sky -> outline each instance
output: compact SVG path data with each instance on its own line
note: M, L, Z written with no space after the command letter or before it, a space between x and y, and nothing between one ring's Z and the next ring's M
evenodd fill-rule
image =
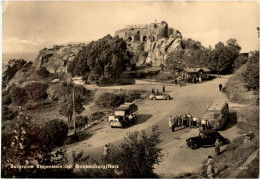
M147 24L155 22L166 21L169 27L179 30L184 38L191 38L202 43L207 48L210 44L213 48L218 41L224 42L231 38L237 39L238 43L242 48L241 52L246 52L253 51L258 49L258 36L256 28L259 24L259 4L255 1L231 1L227 2L187 1L160 1L134 1L129 2L115 1L104 2L98 1L58 1L54 2L48 1L23 1L19 2L9 1L5 1L2 5L2 58L3 62L13 58L22 58L33 61L37 57L38 51L45 47L50 48L55 44L65 44L69 42L88 42L93 40L97 40L108 34L114 35L115 31L122 29L127 25L140 24Z

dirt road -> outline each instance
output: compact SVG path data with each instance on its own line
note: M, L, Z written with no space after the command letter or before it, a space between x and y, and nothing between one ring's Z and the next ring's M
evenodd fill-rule
M174 100L154 101L147 99L137 102L139 109L139 116L137 124L126 129L111 129L107 120L99 125L92 128L88 131L90 137L87 140L66 146L67 151L70 156L72 151L77 151L84 150L86 154L90 155L98 160L101 158L103 146L108 143L118 145L125 135L129 132L137 130L138 131L145 129L149 133L151 130L152 125L158 124L162 133L160 138L164 140L161 145L164 155L163 161L155 168L155 172L162 177L173 177L188 172L196 172L201 166L203 161L206 160L209 154L214 155L214 148L201 148L197 150L192 150L186 147L185 139L192 136L198 135L198 129L183 129L181 126L176 132L172 133L168 125L168 116L171 115L173 116L188 113L190 113L194 116L201 118L212 101L216 99L227 100L225 93L219 92L218 87L219 83L225 84L228 80L228 76L222 78L218 78L212 81L205 82L198 84L191 84L182 87L172 86L166 86L166 92L172 96ZM121 89L151 91L152 88L162 90L162 86L158 85L128 85L126 86L103 87L102 89ZM231 140L238 136L239 130L234 126L229 126L227 130L221 131L222 135L230 140Z

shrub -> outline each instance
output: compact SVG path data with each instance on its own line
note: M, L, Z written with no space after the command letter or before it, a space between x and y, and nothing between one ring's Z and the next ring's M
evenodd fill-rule
M141 94L139 92L131 91L127 93L126 94L124 98L125 100L123 101L131 103L132 102L136 100L141 98Z
M10 95L11 94L2 94L2 104L4 105L8 105L12 103L12 101Z
M50 151L54 148L62 145L64 142L67 136L68 132L68 126L61 120L57 119L53 119L53 120L46 122L40 135L40 139L43 147L46 151Z
M12 120L17 116L18 112L16 110L15 112L9 109L8 106L3 105L2 108L2 120L4 121L8 120Z
M160 74L156 75L155 79L158 81L164 81L174 79L174 76L172 74L168 73L158 73Z
M41 83L32 83L25 86L25 89L28 96L28 100L34 101L35 102L45 100L48 96L46 92L47 90L48 85Z
M47 77L51 74L50 73L44 65L43 67L42 67L37 71L36 72L39 76L46 77Z
M28 100L28 97L25 89L23 88L19 88L21 87L14 86L10 91L10 93L11 101L18 106L22 106L25 105Z
M91 121L100 120L103 116L104 118L104 113L102 112L93 112L95 113L91 113L89 116L89 120Z
M116 148L111 147L111 151L109 155L109 161L113 164L119 165L122 173L123 174L119 177L130 178L156 177L156 175L153 171L155 164L160 164L158 163L162 160L163 154L161 153L162 149L158 146L161 142L160 137L159 126L153 126L151 135L148 137L144 130L140 133L137 131L128 134L124 139L120 146Z
M94 102L97 106L105 108L114 108L118 106L123 103L124 103L124 98L121 97L115 94L109 93L104 93L98 97Z

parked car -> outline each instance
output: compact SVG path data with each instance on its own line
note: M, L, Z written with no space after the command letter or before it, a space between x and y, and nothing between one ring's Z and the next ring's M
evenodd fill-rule
M170 100L171 99L170 95L169 95L165 93L160 93L158 94L152 94L148 97L152 100Z
M219 139L220 143L220 145L224 145L224 144L228 143L228 140L221 135L220 133L215 130L211 129L208 130L200 131L199 136L193 137L186 139L186 142L187 146L194 150L201 147L207 147L214 146L217 138Z

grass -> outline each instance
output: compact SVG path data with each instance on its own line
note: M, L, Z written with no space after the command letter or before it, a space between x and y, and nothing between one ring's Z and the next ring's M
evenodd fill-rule
M227 95L230 101L239 103L244 104L256 104L256 99L257 97L254 91L249 91L245 88L243 78L244 78L242 74L243 73L246 71L247 66L246 65L248 64L244 64L241 68L237 70L233 76L228 80L227 85Z

